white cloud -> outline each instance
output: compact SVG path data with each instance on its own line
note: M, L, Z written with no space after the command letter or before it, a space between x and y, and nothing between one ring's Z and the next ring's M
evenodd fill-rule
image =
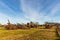
M42 23L48 21L53 21L52 17L50 17L51 14L45 16L45 13L43 11L39 13L39 12L30 6L29 7L26 3L25 5L25 0L21 0L21 6L24 13L24 18L30 19L28 20L31 21L35 21L36 23L36 21L40 23ZM53 7L50 7L47 9L51 8ZM31 5L32 5L32 4L31 3Z
M7 24L9 18L9 21L12 23L24 23L28 22L28 21L20 17L16 18L9 16L3 13L0 13L0 23L3 24Z
M16 23L19 22L19 23L25 23L30 21L35 21L35 22L38 22L41 23L46 21L56 21L56 19L55 18L53 18L53 15L55 15L55 13L57 13L60 10L60 4L57 4L56 6L55 5L53 6L53 5L50 5L50 7L46 8L49 10L51 8L51 10L50 13L48 15L46 14L46 17L45 14L43 10L42 12L38 12L38 10L36 10L30 6L27 5L26 2L25 2L26 0L20 0L21 1L21 8L23 10L23 14L24 16L23 17L17 17L15 18L15 17L10 17L10 16L6 15L4 13L0 13L0 16L1 18L0 19L2 19L0 21L2 20L2 22L1 23L6 23L8 18L12 23ZM11 12L15 14L15 12L5 4L3 2L0 2L0 5L5 6L5 8L7 8ZM38 4L39 4L39 3ZM32 4L31 4L32 5ZM55 7L54 7L55 6ZM41 8L41 7L40 7ZM58 18L58 17L57 17ZM4 19L5 19L5 20ZM13 19L13 20L12 20Z
M40 13L36 10L35 10L30 6L28 6L25 2L25 0L21 0L21 6L24 13L24 17L30 20L31 21L35 21L40 18L42 17ZM31 3L31 5L32 5L32 4Z
M11 18L3 13L0 13L0 23L5 24L6 24L8 19L12 19Z
M13 11L11 8L3 2L2 1L0 1L0 4L2 6L2 8L6 9L4 11L7 11L7 13L10 11L12 13L16 14L16 12ZM2 11L3 11L3 10Z
M50 13L52 14L50 15L55 15L60 9L60 3L58 3L53 7L55 8L52 8Z

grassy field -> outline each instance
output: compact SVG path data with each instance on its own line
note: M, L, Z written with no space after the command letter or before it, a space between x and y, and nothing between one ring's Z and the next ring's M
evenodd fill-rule
M2 27L0 27L0 40L57 40L56 30L54 29L49 29L37 28L25 29L12 30L6 30Z

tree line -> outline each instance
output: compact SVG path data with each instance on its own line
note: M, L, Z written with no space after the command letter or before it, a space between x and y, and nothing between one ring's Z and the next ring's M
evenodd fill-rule
M54 26L59 27L60 25L60 23L47 22L44 23L46 24L42 24L42 25L37 22L32 22L32 21L28 23L24 24L25 23L19 24L21 23L14 24L10 23L9 19L7 25L4 25L0 24L0 27L6 27L4 28L9 30L11 29L15 30L13 29L28 29L33 28L44 27L48 29L52 28Z

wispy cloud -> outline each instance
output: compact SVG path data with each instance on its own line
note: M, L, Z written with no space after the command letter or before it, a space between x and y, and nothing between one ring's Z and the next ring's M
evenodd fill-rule
M5 24L6 24L8 19L10 19L12 18L8 16L3 13L0 13L0 23Z
M49 14L46 16L50 17L51 20L50 21L56 22L60 22L59 20L60 20L58 15L60 15L58 12L60 11L60 3L59 2L55 2L53 6L51 7L50 5L51 8Z
M35 11L33 7L32 9L32 7L27 5L25 1L27 0L21 0L21 6L24 13L24 17L30 20L31 21L35 21L40 18L42 17L40 13L36 10ZM30 5L32 5L31 3Z
M6 12L10 11L11 13L15 13L16 14L10 7L1 1L0 2L0 6L1 4L2 8L6 8L4 9L8 11ZM3 10L2 9L2 11L3 11Z
M0 7L4 9L2 10L1 8L0 17L0 21L2 24L6 24L8 19L9 19L11 23L22 23L26 21L26 20L22 18L18 15L19 13L18 14L14 11L7 5L1 1L0 0L0 5L3 7Z
M17 9L17 12L14 11L11 7L6 4L5 4L5 2L2 1L0 1L0 15L1 15L1 18L0 18L1 20L4 20L4 19L6 20L9 19L12 23L16 23L19 22L22 23L23 22L23 23L29 22L29 21L40 22L40 23L43 23L43 22L50 21L50 22L53 22L54 21L54 22L60 22L59 20L60 20L59 18L60 16L57 16L57 15L60 15L58 13L60 13L59 11L60 11L60 1L59 0L20 0L20 8L22 11L20 11L18 12L18 10L19 8ZM16 8L13 6L13 8L15 8L16 11ZM18 1L17 4L18 4ZM8 2L9 3L9 1ZM19 13L19 12L21 12ZM6 18L8 18L6 19ZM14 19L12 20L12 19ZM10 4L11 5L11 4ZM18 6L17 6L18 7ZM57 15L56 15L57 14ZM3 22L4 22L4 21Z
M51 14L54 15L59 11L60 11L60 3L57 3L54 8L51 9Z

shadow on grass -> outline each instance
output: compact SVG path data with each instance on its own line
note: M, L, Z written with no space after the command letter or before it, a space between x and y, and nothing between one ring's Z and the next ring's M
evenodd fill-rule
M60 40L60 36L57 29L56 30L56 38L57 36L56 40Z

